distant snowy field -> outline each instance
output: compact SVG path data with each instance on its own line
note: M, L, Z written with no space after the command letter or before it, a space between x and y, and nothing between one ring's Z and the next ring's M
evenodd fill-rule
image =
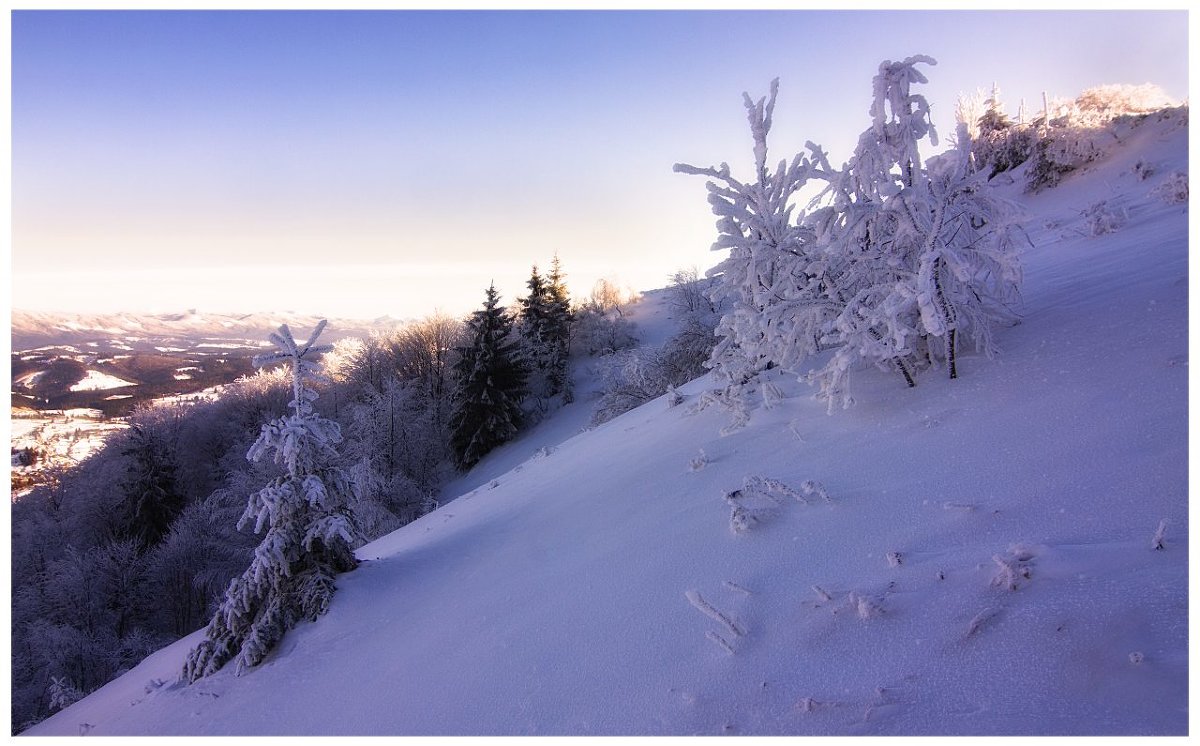
M1034 248L1026 253L1023 323L998 332L1002 353L995 361L964 353L956 382L927 374L915 390L875 369L854 374L856 407L829 417L807 387L777 376L789 398L773 410L754 410L749 426L722 438L723 414L691 409L708 380L684 386L685 402L671 408L663 398L583 433L583 401L490 455L460 483L462 497L358 551L365 564L343 577L328 616L292 631L267 662L240 678L227 670L187 687L176 683L184 656L199 634L167 647L112 683L26 732L31 735L597 735L923 735L1186 734L1188 730L1188 515L1187 510L1188 210L1150 194L1160 180L1187 168L1187 128L1146 125L1110 158L1037 197L1020 196ZM1093 237L1088 211L1102 199L1125 216L1118 230ZM645 304L640 321L650 328L662 321ZM1136 163L1153 163L1155 176L1143 178Z

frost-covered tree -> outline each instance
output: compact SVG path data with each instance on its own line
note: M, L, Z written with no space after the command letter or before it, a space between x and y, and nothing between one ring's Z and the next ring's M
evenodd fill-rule
M285 360L290 366L292 389L291 414L265 424L246 457L254 463L269 458L282 473L252 496L237 526L253 525L255 533L266 532L247 570L231 582L223 600L206 629L204 641L187 656L182 675L189 683L215 672L231 660L236 660L238 674L260 662L290 628L302 620L314 620L326 611L335 589L335 576L357 566L352 549L356 533L347 506L353 499L354 484L338 465L336 446L342 439L337 423L319 416L312 407L318 393L309 385L319 378L317 365L310 358L330 348L314 345L326 322L321 320L304 345L297 344L286 324L269 337L279 350L254 358L258 367Z
M526 394L526 385L529 373L523 357L520 341L514 337L512 320L499 305L499 296L493 285L488 288L483 308L473 313L468 323L467 336L469 343L458 350L459 358L453 369L455 395L450 420L451 444L457 464L462 468L469 468L495 447L511 439L517 432L522 420L521 403Z
M990 94L982 101L981 110L974 121L963 121L961 114L958 118L960 126L965 124L971 140L970 146L975 168L989 171L989 179L999 173L1013 169L1025 162L1032 154L1036 145L1037 132L1035 128L1019 125L1010 119L1003 109L999 88L994 85Z
M919 370L943 363L956 377L956 353L964 334L984 351L991 352L990 322L1007 315L1020 278L1007 221L1009 206L991 193L984 174L971 173L968 135L961 131L959 148L927 165L922 159L921 143L937 144L927 101L911 88L927 81L918 64L935 64L931 58L916 55L901 62L883 62L873 82L872 125L861 134L851 160L835 169L820 146L808 142L808 153L768 166L767 144L778 87L774 80L769 96L755 101L743 94L754 145L755 178L745 183L733 177L727 164L707 169L677 163L675 171L709 177L708 190L719 233L713 250L729 250L729 256L709 273L718 279L713 298L732 303L717 328L719 341L709 362L727 388L713 397L736 409L743 389L763 371L776 366L799 374L813 355L832 350L824 365L804 375L830 407L850 405L849 373L867 363L900 373L911 387ZM797 208L797 193L812 180L824 185L805 211ZM758 386L768 404L778 392L770 385Z
M576 350L591 356L608 355L636 344L637 340L635 324L625 317L625 306L637 301L636 295L622 293L617 285L606 279L600 279L595 284L590 295L573 310L571 339Z

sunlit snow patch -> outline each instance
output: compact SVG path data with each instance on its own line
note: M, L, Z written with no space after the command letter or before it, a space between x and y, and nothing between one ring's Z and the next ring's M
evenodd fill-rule
M86 376L80 381L69 388L72 392L110 389L128 386L137 385L136 383L124 380L114 376L93 370L88 370Z

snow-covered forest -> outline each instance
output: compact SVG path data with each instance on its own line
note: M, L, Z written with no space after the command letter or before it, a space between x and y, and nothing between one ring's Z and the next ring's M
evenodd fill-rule
M557 256L516 294L480 287L480 308L464 320L436 314L388 333L337 342L314 362L319 326L302 346L285 326L274 339L282 352L213 401L138 410L101 451L12 504L13 731L34 734L574 735L1175 734L1187 733L1187 110L1148 87L1114 86L1088 91L1027 120L1006 113L998 90L960 100L957 128L942 151L921 89L934 61L919 57L882 64L872 86L875 101L853 154L829 154L816 142L797 155L768 149L783 85L744 99L755 172L679 164L675 170L706 179L721 261L706 275L682 268L665 288L639 299L606 283L574 292Z

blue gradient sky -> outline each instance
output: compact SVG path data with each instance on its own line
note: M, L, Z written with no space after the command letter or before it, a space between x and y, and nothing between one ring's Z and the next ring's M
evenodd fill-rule
M1065 97L1103 83L1156 83L1177 100L1187 97L1187 14L1180 12L806 11L576 12L61 12L15 11L12 16L12 115L13 305L18 308L69 310L290 310L352 316L419 316L437 307L455 314L476 308L492 278L507 302L522 291L531 263L546 264L557 251L576 295L585 295L600 276L640 289L663 286L672 270L687 266L709 267L721 257L707 250L715 236L702 179L671 173L674 161L705 165L726 161L745 174L751 157L740 92L762 95L773 77L782 78L773 147L776 156L792 155L810 138L843 161L867 123L871 79L880 61L927 53L939 60L925 89L942 135L952 134L955 98L996 82L1014 114L1019 100L1038 111L1042 92Z

